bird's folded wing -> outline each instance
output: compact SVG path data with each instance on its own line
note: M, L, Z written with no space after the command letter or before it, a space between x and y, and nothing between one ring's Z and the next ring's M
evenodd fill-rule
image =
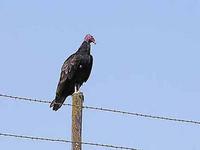
M70 84L70 82L78 68L80 63L80 58L73 54L73 55L70 56L64 63L61 69L60 79L57 87L57 91L58 95L60 92L61 94L63 90L66 83L69 82Z

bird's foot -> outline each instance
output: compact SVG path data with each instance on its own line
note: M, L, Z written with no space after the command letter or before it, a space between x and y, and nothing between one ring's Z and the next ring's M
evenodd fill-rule
M74 93L80 93L82 91L77 90L79 91L75 91Z

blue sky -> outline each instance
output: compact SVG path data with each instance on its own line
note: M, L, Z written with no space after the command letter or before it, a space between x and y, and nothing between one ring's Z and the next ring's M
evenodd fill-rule
M154 0L150 1L144 0L132 1L134 0L96 1L89 0L81 1L71 1L35 0L30 1L20 0L16 1L6 0L0 0L0 66L1 70L0 87L0 93L49 100L53 100L60 73L60 68L66 58L79 47L86 33L91 33L96 39L97 44L92 46L92 54L94 58L94 65L89 81L82 87L85 97L84 105L105 107L149 114L195 120L200 120L200 101L200 72L199 68L200 44L200 0ZM83 121L83 141L126 146L147 150L167 150L171 149L194 150L200 150L199 137L200 133L199 126L179 123L127 116L89 110L84 110ZM0 115L1 119L0 132L4 132L46 137L70 139L71 135L71 107L63 107L57 112L53 112L48 105L10 101L0 98ZM70 149L71 144L64 144L13 139L0 137L0 147L8 150L15 149L36 149L63 150ZM83 146L83 150L106 149L90 146ZM71 96L66 100L71 104Z

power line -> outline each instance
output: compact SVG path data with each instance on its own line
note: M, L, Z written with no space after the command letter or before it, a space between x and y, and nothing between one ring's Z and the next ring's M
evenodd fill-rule
M200 121L191 120L181 119L174 118L170 117L166 117L153 115L146 114L133 112L121 111L122 110L111 109L98 107L88 106L83 106L83 108L88 109L101 111L110 112L126 115L129 115L133 116L149 118L153 119L164 120L177 122L188 123L199 125L200 125ZM51 103L50 101L34 99L30 98L20 97L3 94L0 94L1 97L11 98L11 99L27 101L41 103L49 103L47 104ZM72 106L74 105L70 104L66 103L68 104L64 104L62 105ZM79 107L81 106L76 106Z
M59 139L48 138L40 137L30 136L22 135L12 134L4 133L0 133L0 136L8 137L12 137L22 139L36 140L43 141L55 142L66 143L73 143L73 142L69 140ZM81 144L94 146L103 147L111 148L115 149L128 150L138 150L133 148L127 147L117 146L105 144L94 143L88 142L80 142ZM79 142L74 142L77 143Z

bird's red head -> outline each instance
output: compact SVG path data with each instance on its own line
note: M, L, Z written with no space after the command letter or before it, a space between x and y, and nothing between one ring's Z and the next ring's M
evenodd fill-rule
M92 41L95 45L96 44L95 40L93 36L89 34L87 34L84 39L84 41L91 43Z

